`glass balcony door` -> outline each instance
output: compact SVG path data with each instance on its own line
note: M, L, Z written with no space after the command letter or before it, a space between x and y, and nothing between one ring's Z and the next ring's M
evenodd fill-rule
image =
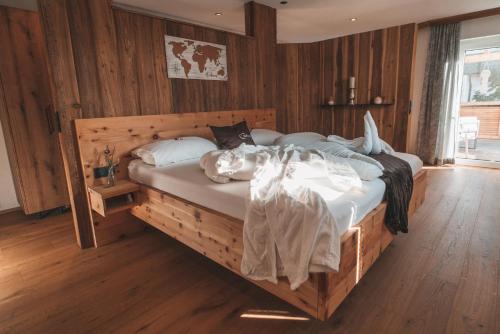
M461 86L460 106L456 121L456 162L460 163L492 167L500 167L500 35L462 41L461 47L463 64Z

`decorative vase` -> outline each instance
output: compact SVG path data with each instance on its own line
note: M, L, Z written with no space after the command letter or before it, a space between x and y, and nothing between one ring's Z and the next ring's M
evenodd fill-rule
M107 187L110 187L115 186L116 182L116 179L115 166L110 166L108 170L107 183Z
M331 96L328 101L328 105L332 105L331 106L335 104L333 97L334 96Z
M375 97L373 102L375 103L373 104L382 104L383 102L383 98L379 96L377 96L378 97Z

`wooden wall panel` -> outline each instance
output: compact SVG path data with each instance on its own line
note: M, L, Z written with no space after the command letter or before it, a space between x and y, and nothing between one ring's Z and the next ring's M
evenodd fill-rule
M137 31L137 23L136 16L124 11L114 11L114 19L116 26L117 41L118 55L119 53L120 77L123 103L124 107L122 112L124 116L140 115L140 92L138 67L137 46L136 42L137 38L136 29Z
M11 168L13 172L18 200L25 213L32 214L68 204L68 198L64 178L61 155L58 144L54 122L48 118L52 117L48 75L45 62L45 53L40 21L38 15L34 12L0 6L0 90L2 90L0 105L0 116L5 135Z
M74 75L78 75L79 81L76 83L79 94L79 103L81 106L80 111L83 112L82 116L87 117L103 117L104 111L101 106L100 89L100 83L98 79L98 72L92 30L88 28L88 18L90 14L87 2L78 1L71 4L71 11L67 12L68 27L72 30L68 34L69 44L73 38L78 41L78 47L74 49L71 44L72 51L71 56L75 52L75 58L71 58L73 71L77 70ZM64 13L58 13L66 16L66 0L59 1L63 7ZM48 41L50 37L55 38L60 36L49 36ZM48 12L47 15L52 15L52 12ZM48 62L52 62L51 58ZM55 6L50 9L53 10Z
M400 33L398 71L398 76L397 81L398 85L396 99L396 110L394 124L394 137L392 142L395 148L399 150L406 150L408 126L411 108L411 94L413 86L413 82L412 78L414 70L414 61L408 61L408 59L415 59L416 45L416 25L412 24L401 26Z
M298 82L298 99L300 106L300 112L298 122L304 131L321 131L321 125L320 121L321 117L321 113L309 114L307 111L307 106L321 103L320 102L320 87L318 77L320 60L319 51L319 43L313 43L309 44L298 44L298 61L300 65L298 73L300 79Z
M378 126L380 135L398 150L404 151L405 147L411 87L415 32L415 24L404 25L332 39L317 43L297 44L278 44L278 58L277 103L281 129L286 132L307 131L315 130L324 134L336 134L349 138L363 136L363 117L368 107L335 107L333 112L329 109L321 109L319 105L326 102L332 95L336 103L346 103L348 95L348 77L356 76L357 87L356 102L362 104L372 102L373 98L380 95L388 102L395 102L392 106L369 107ZM297 61L286 61L290 55L299 54ZM298 95L295 105L289 103L293 98ZM318 62L319 66L312 65L311 58ZM283 72L298 74L296 76L283 74ZM298 122L287 122L286 119L298 120ZM319 94L315 96L317 90Z
M166 32L166 24L164 20L132 13L121 10L113 10L118 44L118 57L120 66L122 95L124 107L121 115L141 115L170 113L172 109L172 103L171 83L167 76L164 43L164 36Z
M68 13L75 62L82 105L83 116L87 118L94 117L119 116L123 111L122 91L120 83L120 73L116 35L114 20L112 13L110 0L90 0L88 1L72 1ZM93 22L88 22L91 17Z
M335 62L335 54L334 50L335 46L332 40L319 43L319 68L323 69L320 73L319 79L320 79L319 85L320 89L318 100L321 104L322 99L328 100L330 96L333 96L335 92L334 77L332 76L325 75L325 73L332 73ZM330 111L321 110L319 114L320 114L320 121L319 121L322 126L322 132L327 132L331 127L333 115Z
M384 56L382 70L382 79L381 96L387 101L395 102L397 91L398 60L399 58L399 27L393 27L387 29L386 39L384 45ZM392 145L393 143L393 135L395 112L395 106L390 106L379 110L379 112L377 116L379 133L382 138Z
M257 107L262 108L271 107L275 105L276 91L276 84L275 75L276 69L274 63L276 55L277 32L276 17L276 9L263 5L257 3L252 1L245 4L246 24L246 35L255 37L255 57L256 61L255 66L256 78L255 87L256 85Z
M83 180L83 173L77 162L79 158L76 148L76 136L74 131L73 120L82 117L79 91L72 47L71 36L68 22L67 5L65 0L38 0L46 48L52 100L54 111L59 113L61 131L59 138L69 195L78 246L85 248L94 245L90 216L86 203L86 191Z
M373 32L372 41L372 65L371 63L372 68L371 72L372 76L371 79L370 92L370 96L381 96L381 90L383 70L382 66L383 66L384 47L386 32L385 30L377 30Z
M290 129L299 129L299 123L298 115L299 107L299 100L298 93L299 89L298 56L298 44L285 44L277 48L277 61L280 65L279 70L276 74L276 80L279 82L287 83L286 88L285 96L277 99L277 108L280 110L286 110L288 113L277 113L277 128L282 131L287 131Z
M149 115L158 114L159 104L158 94L156 89L157 81L156 79L154 45L153 40L158 37L153 35L153 19L143 16L135 15L136 24L134 28L136 40L136 48L135 53L138 77L140 109L140 114L145 115Z
M167 64L165 60L165 45L164 36L166 33L166 25L163 19L153 18L152 23L153 50L156 84L156 96L158 108L157 113L160 114L165 114L173 112L171 82L168 78L167 73Z
M256 81L256 71L254 70L256 66L256 58L253 56L256 42L254 38L232 34L228 34L227 39L227 46L228 50L237 50L239 52L229 51L227 56L229 80L228 81L228 109L245 109L257 107L257 95L255 83Z

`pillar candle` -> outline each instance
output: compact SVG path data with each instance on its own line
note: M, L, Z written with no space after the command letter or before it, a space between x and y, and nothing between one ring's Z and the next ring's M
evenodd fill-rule
M349 88L355 88L355 77L353 76L352 75L349 79Z

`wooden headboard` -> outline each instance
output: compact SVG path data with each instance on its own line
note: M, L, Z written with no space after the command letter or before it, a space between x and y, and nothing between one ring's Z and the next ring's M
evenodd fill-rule
M115 158L119 158L120 162L117 172L118 178L128 178L127 167L131 157L129 152L140 146L157 140L173 138L181 136L197 136L213 139L209 125L221 126L232 125L245 120L250 129L257 128L276 129L276 114L275 109L249 109L245 110L187 113L157 115L80 119L75 121L79 153L87 187L103 183L105 178L94 179L94 168L104 166L103 152L107 144L111 148L115 147Z
M117 172L117 178L122 179L128 178L128 163L132 158L130 153L133 149L156 140L173 138L181 136L198 136L213 139L209 125L221 126L234 124L246 120L250 129L257 128L276 129L276 114L275 109L250 109L246 110L188 113L157 115L80 119L75 121L78 149L80 161L85 178L84 183L86 188L106 183L106 177L94 179L94 168L105 166L103 152L107 144L108 146L115 149L115 159L119 157L120 161ZM100 246L117 240L126 234L134 233L144 227L128 211L124 211L103 217L90 209L89 193L86 192L88 209L90 214L95 245Z

